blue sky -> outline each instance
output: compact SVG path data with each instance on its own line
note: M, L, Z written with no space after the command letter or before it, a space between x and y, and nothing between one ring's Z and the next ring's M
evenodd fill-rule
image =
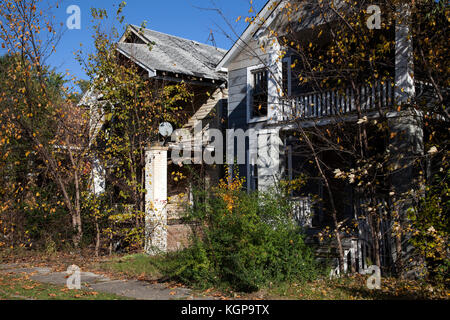
M128 0L123 13L125 17L125 23L140 25L145 19L147 23L147 28L193 40L203 43L207 42L210 31L212 29L217 46L228 50L234 42L222 33L224 31L235 38L230 27L217 12L210 10L202 10L198 8L219 8L235 30L239 33L243 31L247 25L243 19L236 23L236 18L240 16L247 17L250 6L250 0ZM92 38L91 7L107 9L111 16L116 12L120 0L63 0L53 12L57 23L64 23L64 34L57 47L56 51L47 62L61 72L68 72L78 78L87 79L86 75L72 53L79 49L83 43L83 51L92 51L93 38ZM81 10L81 30L69 30L66 26L66 20L70 15L65 12L69 5L78 5ZM253 0L254 10L259 11L267 0Z

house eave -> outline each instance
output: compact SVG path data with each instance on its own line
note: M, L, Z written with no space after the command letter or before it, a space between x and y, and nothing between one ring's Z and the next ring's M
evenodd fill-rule
M150 78L155 77L156 75L156 70L153 69L147 66L138 60L132 57L127 53L123 50L119 48L116 48L117 51L135 63L144 69L148 72Z
M125 42L126 39L130 31L143 41L143 42L147 43L151 42L142 34L137 30L135 26L131 25L128 25L126 29L126 30L121 37L118 42L121 43Z
M279 6L283 1L281 0L269 0L267 3L257 16L265 22L261 23L254 23L250 24L239 38L233 45L232 47L225 55L219 63L216 68L216 72L227 70L228 66L233 59L246 47L247 43L258 29L265 26L270 25L275 18L274 12Z

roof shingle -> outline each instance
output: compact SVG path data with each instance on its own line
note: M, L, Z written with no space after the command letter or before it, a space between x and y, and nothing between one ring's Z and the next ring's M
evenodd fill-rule
M150 51L147 44L119 42L118 48L141 64L150 69L154 70L170 72L204 78L219 80L226 80L226 74L215 71L216 66L225 54L226 50L221 49L194 41L170 35L147 29L143 29L141 34L152 46ZM130 26L134 32L138 33L140 28L136 26Z

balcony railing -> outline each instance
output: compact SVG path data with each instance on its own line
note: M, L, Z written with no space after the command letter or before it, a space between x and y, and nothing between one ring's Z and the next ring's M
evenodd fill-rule
M290 200L292 205L293 215L295 220L300 226L305 227L312 227L313 209L313 205L312 201L310 197L292 197Z
M336 89L327 91L319 92L306 93L283 101L282 121L290 121L304 119L310 119L342 115L356 112L359 104L361 111L366 112L371 110L384 109L392 106L394 102L394 89L392 80L386 80L360 86L355 90L349 88L343 89Z

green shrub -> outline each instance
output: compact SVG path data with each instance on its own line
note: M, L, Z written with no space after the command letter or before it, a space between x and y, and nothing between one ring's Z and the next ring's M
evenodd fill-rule
M188 209L186 219L196 226L191 247L180 252L169 255L165 270L172 278L201 287L226 285L238 291L254 291L269 284L287 281L302 281L311 280L318 275L319 269L312 252L304 243L301 230L292 219L292 208L286 196L281 192L254 193L248 194L238 188L218 188L211 195L195 191L196 205Z
M421 256L425 258L428 280L437 283L444 284L448 287L450 284L450 252L449 248L450 230L450 221L449 208L450 202L448 181L450 176L450 168L447 162L442 162L442 171L434 176L431 182L427 185L425 194L421 200L418 208L409 210L408 216L410 224L408 232L412 233L411 242Z

